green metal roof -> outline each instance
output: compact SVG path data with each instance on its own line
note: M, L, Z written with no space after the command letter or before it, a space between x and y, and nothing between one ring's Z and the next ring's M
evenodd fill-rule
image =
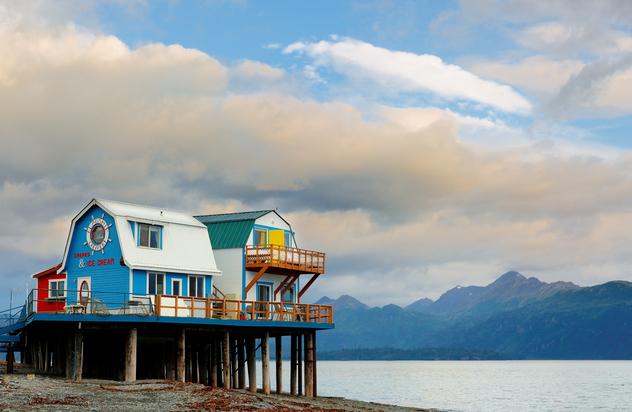
M212 248L217 249L242 248L244 247L253 228L256 219L274 211L275 210L264 210L258 211L195 216L199 221L207 226Z

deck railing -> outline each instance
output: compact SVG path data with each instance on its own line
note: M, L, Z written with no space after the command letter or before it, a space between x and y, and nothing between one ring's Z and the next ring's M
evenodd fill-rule
M271 244L267 245L260 245L246 246L246 267L258 267L265 265L304 272L321 274L325 272L325 253L297 248Z
M281 302L253 301L175 296L171 295L157 295L156 300L156 314L163 316L188 317L214 319L251 320L258 321L262 320L296 322L321 323L333 323L333 306L325 305Z
M79 290L65 290L62 296L38 299L38 289L33 289L27 301L28 315L38 312L55 313L92 314L105 316L128 315L163 316L168 317L237 320L248 322L266 321L320 323L327 324L333 323L333 306L325 305L279 302L246 301L242 300L193 297L169 295L151 295L90 291L86 293L79 300Z

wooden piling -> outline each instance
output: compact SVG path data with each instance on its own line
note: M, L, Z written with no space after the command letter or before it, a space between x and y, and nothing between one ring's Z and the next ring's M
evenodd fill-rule
M237 348L238 370L238 385L239 389L245 389L246 385L246 374L245 351L245 346L244 348L245 343L243 338L239 338L237 343L238 347Z
M177 345L176 368L176 379L181 382L185 382L186 370L186 352L185 354L186 346L186 336L185 329L182 329L178 337Z
M317 351L316 338L317 334L315 330L312 333L313 347L312 351L313 363L313 396L317 398Z
M238 388L237 368L238 368L236 348L237 347L235 338L230 338L230 348L231 382L231 388L236 389Z
M290 366L290 391L291 395L296 396L297 394L297 337L295 333L290 336L291 343Z
M298 395L303 395L303 361L302 363L303 355L303 341L302 334L298 333L297 336L297 366L298 388Z
M308 331L305 335L305 389L305 396L310 398L314 396L313 388L314 376L314 371L313 342L313 333Z
M131 382L136 381L137 369L137 328L130 328L127 334L125 350L125 382Z
M246 338L247 360L248 369L249 391L255 393L257 392L256 371L256 353L255 342L254 338L250 336Z
M7 348L6 363L6 374L13 374L14 372L14 361L15 363L14 350L12 344L9 344Z
M282 383L282 336L275 336L275 352L276 374L276 393L278 394L282 393L283 384Z
M231 379L230 356L230 335L228 331L225 331L223 337L223 345L222 349L223 353L223 386L226 390L230 388Z
M76 331L70 335L68 339L67 357L66 364L66 375L69 380L79 381L82 379L83 361L83 335L80 331Z
M261 339L261 346L262 368L262 385L264 394L270 394L270 383L269 360L269 333L266 331Z
M210 385L215 388L218 387L218 370L217 347L217 340L213 337L210 347Z

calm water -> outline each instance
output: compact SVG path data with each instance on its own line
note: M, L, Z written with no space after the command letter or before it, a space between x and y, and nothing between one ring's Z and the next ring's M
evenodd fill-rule
M355 399L408 406L427 407L455 411L593 411L632 411L632 361L387 361L318 361L318 393L323 396L340 396ZM284 378L284 385L288 385L288 378Z

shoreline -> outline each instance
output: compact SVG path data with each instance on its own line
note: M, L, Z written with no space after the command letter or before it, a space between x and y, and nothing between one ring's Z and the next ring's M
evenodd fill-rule
M212 388L201 384L185 383L163 380L140 380L132 383L95 379L86 379L79 382L73 382L63 378L33 373L29 368L18 364L13 375L0 374L0 411L45 410L68 411L144 411L153 408L163 411L246 411L370 411L400 412L407 411L433 411L433 409L414 408L368 402L343 398L321 396L314 398L297 397L286 394L277 394L265 395L261 392L253 393L243 390Z

